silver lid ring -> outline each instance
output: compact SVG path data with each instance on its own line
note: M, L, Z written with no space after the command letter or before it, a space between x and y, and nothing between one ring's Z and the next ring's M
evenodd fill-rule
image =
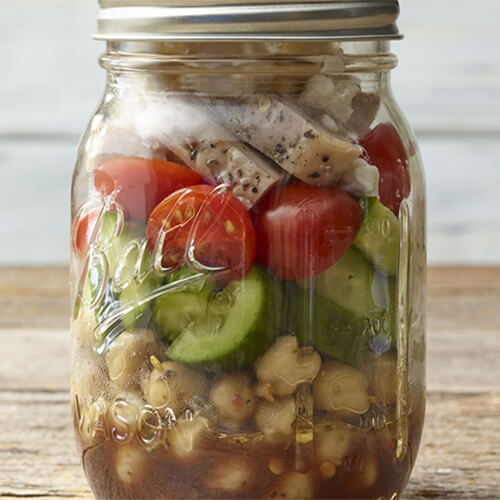
M181 40L310 40L395 39L401 38L396 23L399 12L398 0L323 1L278 3L260 0L252 3L240 3L228 0L219 0L216 5L203 5L177 6L170 0L152 1L102 0L98 21L97 39L110 40L150 40L158 41Z

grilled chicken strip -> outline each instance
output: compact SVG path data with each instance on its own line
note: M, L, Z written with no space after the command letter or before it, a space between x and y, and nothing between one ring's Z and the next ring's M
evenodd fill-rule
M283 172L267 158L242 142L230 132L213 121L206 111L202 110L200 104L181 97L168 97L164 105L169 116L169 121L162 126L161 140L170 151L184 163L202 176L209 182L215 184L227 183L232 187L234 195L249 209L274 186L279 183L284 176Z
M126 102L120 114L120 125L112 126L113 134L108 130L96 137L98 154L92 160L92 166L96 166L110 156L115 157L124 151L131 156L166 159L183 163L198 173L208 182L214 185L225 183L230 184L234 195L249 209L274 186L280 182L285 174L276 164L243 142L228 130L218 124L200 102L189 99L187 95L175 94L163 94L156 96L139 96Z
M253 95L238 99L208 99L204 101L222 124L228 127L236 136L276 162L281 167L289 173L307 183L321 185L338 183L343 173L363 152L359 146L337 137L320 124L308 117L294 104L274 95Z

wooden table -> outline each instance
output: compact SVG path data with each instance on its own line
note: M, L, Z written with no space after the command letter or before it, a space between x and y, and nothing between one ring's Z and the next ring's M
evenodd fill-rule
M422 447L412 478L404 496L406 500L429 498L461 500L500 498L500 268L433 268L429 270L428 300L428 411ZM69 409L69 351L67 281L67 268L0 268L0 498L23 497L44 497L91 498L74 446Z

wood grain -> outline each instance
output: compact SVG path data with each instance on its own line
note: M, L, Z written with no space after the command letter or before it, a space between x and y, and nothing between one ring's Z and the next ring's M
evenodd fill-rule
M19 328L23 327L34 328L40 327L51 328L68 328L70 311L68 298L69 288L69 272L66 266L42 268L33 266L31 267L0 267L0 328Z
M428 403L423 442L413 474L403 498L407 500L437 499L458 500L493 500L499 497L500 455L497 438L500 433L500 316L498 309L500 298L500 268L478 268L443 267L428 269ZM68 383L69 373L69 339L66 327L68 306L66 295L67 269L61 268L0 268L0 345L2 360L0 367L0 498L24 497L43 498L61 497L78 499L91 498L75 449L69 407ZM39 311L38 315L23 314L23 302L32 303L29 307ZM57 307L64 302L65 308Z

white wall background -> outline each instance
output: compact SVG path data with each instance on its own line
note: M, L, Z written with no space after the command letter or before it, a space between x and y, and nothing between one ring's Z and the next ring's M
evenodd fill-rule
M400 59L400 65L394 72L393 83L396 96L418 136L425 164L428 187L428 247L430 263L500 263L500 67L500 0L400 0L402 13L399 25L406 38L392 46ZM68 261L69 205L69 187L78 138L103 91L104 71L97 66L97 58L105 46L90 39L95 28L96 0L0 0L0 49L3 57L0 66L0 264L35 264L64 263Z

